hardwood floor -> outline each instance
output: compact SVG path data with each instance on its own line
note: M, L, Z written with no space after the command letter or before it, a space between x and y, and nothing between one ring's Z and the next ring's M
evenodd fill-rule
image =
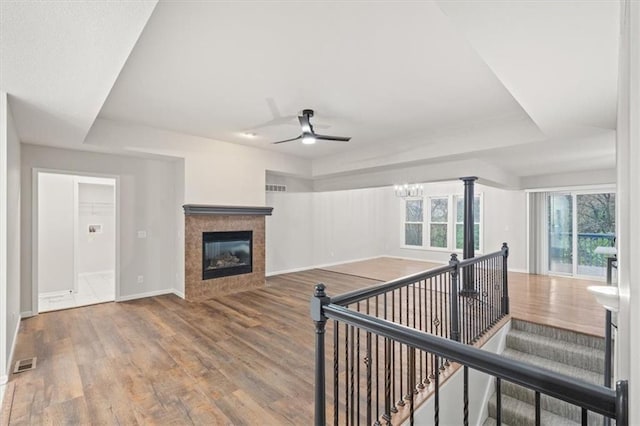
M359 275L364 265L357 265L352 274L315 270L270 277L266 288L222 297L202 303L190 303L172 295L46 313L22 321L14 359L38 356L37 369L12 376L6 399L11 401L11 410L3 410L1 424L206 424L263 425L311 424L313 411L313 348L314 328L309 316L309 300L316 282L325 282L331 296L380 282ZM580 326L597 334L601 310L584 290L588 283L577 280L510 274L512 316L569 328ZM376 259L366 276L386 277L399 267L394 258L385 272L385 261Z

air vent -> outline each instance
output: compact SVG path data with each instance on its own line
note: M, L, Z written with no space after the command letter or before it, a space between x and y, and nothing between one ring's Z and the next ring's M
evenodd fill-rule
M15 365L14 372L15 373L20 373L25 371L32 370L36 368L36 365L37 357L32 357L34 358L30 358L17 361Z
M266 192L286 192L286 185L274 184L266 184Z

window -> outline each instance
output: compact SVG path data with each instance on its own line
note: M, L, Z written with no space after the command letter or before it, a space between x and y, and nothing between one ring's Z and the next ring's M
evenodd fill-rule
M407 199L405 202L405 214L404 237L404 243L408 246L423 246L423 199Z
M434 197L429 199L429 206L430 210L429 221L429 246L435 248L447 248L448 244L449 208L449 197Z
M464 243L464 197L460 196L455 196L456 208L456 225L455 248L462 251ZM482 220L481 197L477 194L474 198L473 208L474 224L474 246L475 250L480 250L481 244L481 226Z
M411 198L403 200L402 235L402 246L409 248L432 249L436 250L459 251L463 250L464 232L464 197L459 195L436 195L423 198ZM477 194L474 200L474 245L476 251L481 252L483 234L482 227L482 194Z

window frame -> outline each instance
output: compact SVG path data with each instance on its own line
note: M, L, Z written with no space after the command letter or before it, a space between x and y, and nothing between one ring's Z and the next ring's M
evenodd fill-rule
M401 248L412 249L424 249L425 239L425 197L407 197L401 199L402 203L401 230L400 234L401 242ZM422 243L421 245L410 245L406 244L406 224L417 224L421 225ZM422 221L420 222L407 221L407 201L422 201Z
M451 195L432 195L430 196L425 196L426 204L428 205L427 220L425 220L426 230L426 239L422 241L427 244L423 244L424 250L437 251L443 251L450 252L451 240L451 231L452 209ZM433 222L431 215L431 199L447 199L447 222ZM431 246L431 224L444 224L447 228L447 232L446 247Z

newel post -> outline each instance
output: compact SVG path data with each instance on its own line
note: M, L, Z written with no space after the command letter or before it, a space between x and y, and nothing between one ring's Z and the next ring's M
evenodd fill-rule
M629 412L628 383L626 380L621 380L616 383L616 426L628 426L629 422L629 417L628 410Z
M457 254L453 253L449 262L449 265L454 268L451 272L450 304L451 310L451 340L460 341L460 333L458 309L458 301L459 275L459 261L457 257Z
M502 248L503 266L503 284L502 307L502 311L503 315L509 314L509 306L508 283L508 264L509 248L506 242L503 242Z
M325 383L325 343L324 345L325 329L327 319L323 312L323 307L330 303L330 299L325 292L325 286L322 282L315 286L315 290L310 305L311 317L315 324L316 339L315 354L315 426L326 426L326 406Z

